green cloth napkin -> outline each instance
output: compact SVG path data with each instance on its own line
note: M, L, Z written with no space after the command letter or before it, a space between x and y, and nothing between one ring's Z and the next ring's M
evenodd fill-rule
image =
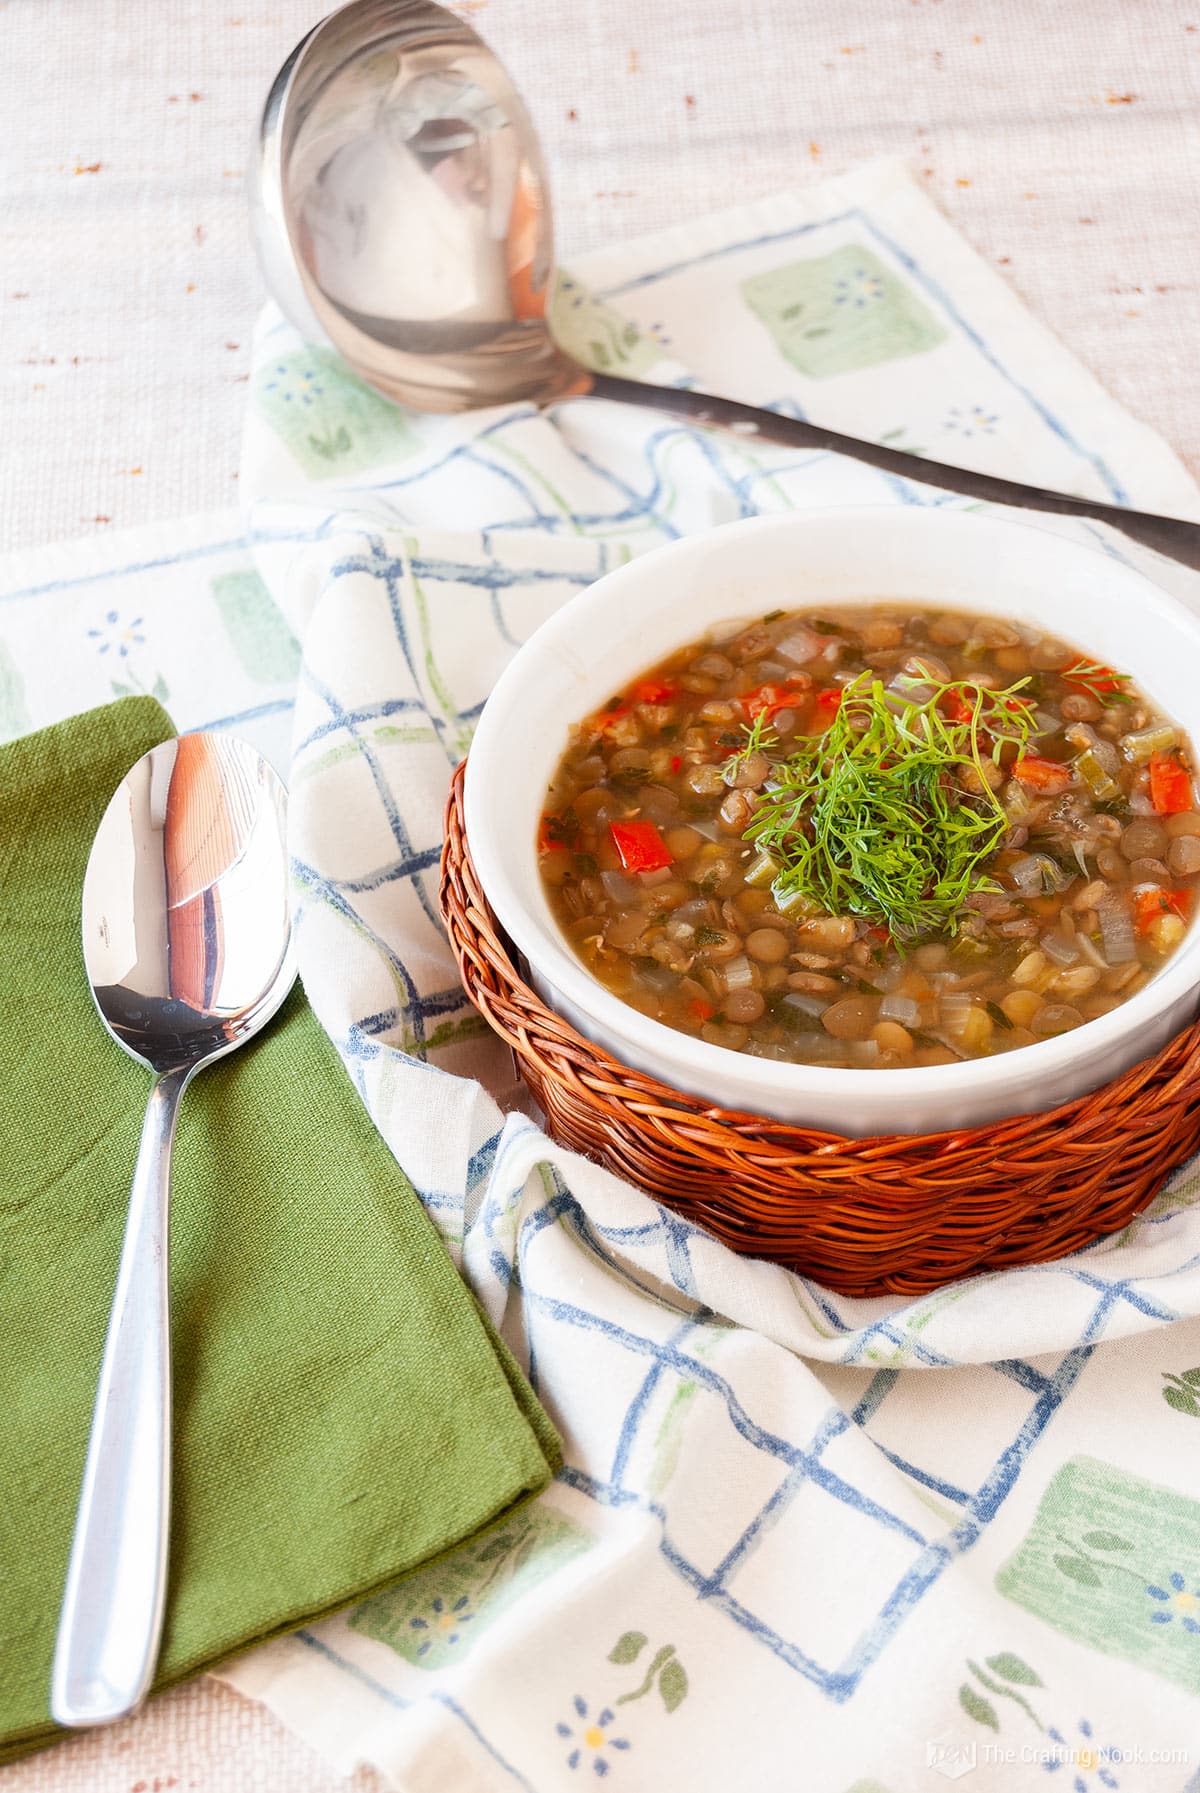
M171 1250L174 1446L169 1595L157 1686L181 1679L239 1649L352 1603L446 1551L545 1486L560 1461L557 1437L504 1346L489 1332L418 1199L369 1121L333 1049L297 990L264 1036L201 1074L185 1095L175 1149ZM150 1079L102 1030L85 979L80 942L79 893L94 832L115 786L140 754L175 732L154 701L133 697L0 748L0 1665L0 1762L58 1734L47 1713L52 1650L131 1175Z

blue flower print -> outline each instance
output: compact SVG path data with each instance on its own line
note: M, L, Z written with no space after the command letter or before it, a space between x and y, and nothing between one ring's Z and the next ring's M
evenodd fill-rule
M429 1633L418 1645L417 1656L425 1655L438 1640L452 1647L460 1641L463 1627L473 1619L474 1614L468 1610L469 1596L463 1595L450 1607L438 1596L431 1601L427 1616L418 1614L409 1620L410 1628L416 1631Z
M88 637L98 643L97 651L102 656L113 652L121 659L127 658L131 647L144 645L145 638L141 631L144 619L138 616L123 624L119 612L115 609L107 612L102 626L87 630Z
M943 426L946 431L970 438L979 435L995 435L999 416L977 404L963 407L952 407L947 414Z
M294 371L294 382L289 382L289 367L280 362L274 369L274 377L264 382L263 390L271 392L278 392L283 402L290 403L297 397L302 406L308 407L323 394L324 389L317 379L318 369L312 366L302 366Z
M859 310L884 297L884 281L878 276L861 267L856 267L850 275L836 280L833 289L833 303L838 306L850 305Z
M566 1759L569 1768L576 1770L590 1758L593 1772L602 1777L608 1774L611 1763L605 1752L610 1750L625 1751L631 1747L627 1739L608 1736L608 1728L614 1721L614 1712L606 1706L590 1717L587 1701L576 1694L573 1703L577 1723L573 1726L560 1722L555 1726L558 1736L574 1743Z
M1159 1625L1171 1624L1178 1616L1183 1629L1194 1634L1200 1633L1200 1588L1188 1588L1183 1575L1176 1571L1170 1574L1167 1587L1149 1584L1145 1592L1159 1605L1150 1613L1150 1622Z
M1093 1727L1088 1719L1082 1717L1077 1725L1078 1741L1071 1743L1053 1726L1045 1733L1056 1747L1043 1758L1043 1768L1052 1773L1064 1768L1070 1770L1072 1793L1095 1793L1096 1788L1116 1789L1120 1784L1111 1767L1112 1762L1120 1757L1112 1746L1098 1747L1095 1742Z

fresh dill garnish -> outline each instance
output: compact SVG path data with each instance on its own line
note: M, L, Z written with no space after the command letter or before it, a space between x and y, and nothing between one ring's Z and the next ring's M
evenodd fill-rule
M738 743L738 751L727 759L721 770L731 780L739 765L753 754L774 752L780 746L779 738L768 719L768 714L765 709L758 712L751 724L742 728L738 735L718 735L718 744L728 745Z
M1130 675L1115 672L1112 668L1081 658L1063 671L1061 675L1064 681L1085 692L1104 706L1133 703L1132 695L1120 688L1130 681Z
M999 764L1006 746L1022 752L1037 726L1030 706L1020 696L1024 680L998 692L964 681L929 688L928 681L901 677L889 689L867 671L845 686L838 711L822 734L800 739L774 763L744 836L779 866L772 888L779 899L802 897L826 913L857 916L884 923L897 942L956 931L972 894L999 888L982 870L1009 826L1009 817L987 779L986 760ZM747 731L742 756L779 748L761 729L761 718ZM905 686L922 694L916 699L905 696Z

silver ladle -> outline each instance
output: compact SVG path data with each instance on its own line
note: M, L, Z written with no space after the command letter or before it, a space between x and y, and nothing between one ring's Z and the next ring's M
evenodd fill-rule
M571 359L553 340L545 316L555 274L550 196L538 141L524 104L499 60L474 30L432 0L352 0L310 31L281 68L267 98L260 126L260 154L250 182L254 240L269 288L284 313L308 340L329 343L361 377L388 397L419 410L453 412L523 400L543 404L582 394L631 403L800 448L831 450L908 479L985 500L1099 520L1192 567L1200 568L1200 525L1010 481L872 443L725 398L594 372Z
M154 1073L131 1189L129 1212L101 1368L52 1669L51 1714L63 1726L110 1723L134 1708L147 1692L157 1659L165 1601L170 1478L171 1379L168 1289L168 1217L171 1150L180 1097L196 1072L251 1039L276 1012L294 982L285 831L286 793L274 770L247 744L230 736L201 732L166 742L138 759L109 802L91 851L83 891L83 951L98 1015L117 1043Z

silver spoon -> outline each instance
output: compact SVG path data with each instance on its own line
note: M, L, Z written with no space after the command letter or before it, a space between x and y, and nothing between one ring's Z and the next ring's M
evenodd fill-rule
M554 271L550 195L536 134L518 93L500 62L476 32L432 0L352 0L315 27L290 55L271 88L260 124L259 158L251 173L251 226L268 287L284 312L307 339L331 344L359 375L389 397L423 411L458 411L522 400L544 403L586 393L721 425L797 448L833 450L908 479L977 498L1104 521L1189 566L1200 568L1200 525L1001 479L865 441L725 398L592 372L569 358L551 338L544 314Z
M150 1687L161 1635L166 1579L170 1470L170 1352L168 1298L168 1213L171 1147L180 1098L195 1072L252 1038L278 1009L294 980L285 835L286 792L272 769L246 742L203 732L163 743L136 762L109 803L91 851L83 891L83 946L87 971L100 1017L118 1044L155 1073L134 1172L128 1219L102 1363L53 1664L50 1712L61 1726L88 1726L114 1721L137 1705Z

